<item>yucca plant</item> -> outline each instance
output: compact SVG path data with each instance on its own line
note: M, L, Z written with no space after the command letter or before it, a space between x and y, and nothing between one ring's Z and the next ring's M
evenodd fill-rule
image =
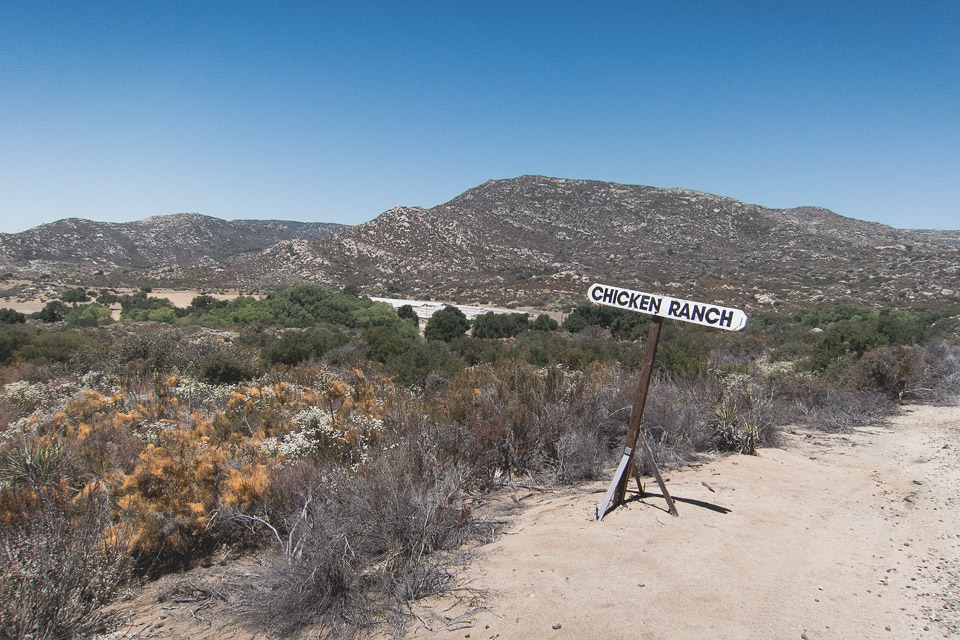
M723 404L714 410L714 417L709 424L713 431L713 438L715 446L718 451L733 451L741 454L750 455L756 455L756 446L759 441L763 427L757 423L743 417L737 404L727 405Z
M64 454L63 446L57 439L37 438L22 438L13 443L4 451L0 453L0 486L26 486L38 488L55 482Z

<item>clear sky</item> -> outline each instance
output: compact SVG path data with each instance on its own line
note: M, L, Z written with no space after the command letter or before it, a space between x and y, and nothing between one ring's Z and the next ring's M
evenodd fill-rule
M489 179L535 174L702 190L772 207L819 205L847 216L903 227L960 229L960 2L684 1L565 2L561 1L215 2L211 0L82 2L0 0L0 232L14 232L64 217L125 221L180 211L227 218L269 218L360 223L397 204L431 207Z

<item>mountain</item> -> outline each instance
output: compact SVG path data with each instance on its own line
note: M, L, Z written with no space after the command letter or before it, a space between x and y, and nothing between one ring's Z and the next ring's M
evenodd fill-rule
M583 301L589 284L595 282L762 311L791 311L811 305L846 302L884 307L960 305L960 231L906 230L848 218L819 207L773 209L699 191L523 175L512 179L488 181L435 208L397 207L357 226L254 220L228 222L195 214L176 214L121 225L68 219L17 234L0 235L0 269L22 275L55 273L94 286L129 284L196 288L231 287L262 291L302 281L339 287L354 283L364 294L563 309Z
M813 304L845 302L886 306L922 306L960 303L960 231L904 230L848 218L818 207L772 209L698 191L522 175L513 179L489 181L431 209L396 206L375 219L317 240L281 242L261 253L240 256L223 265L232 278L244 273L249 286L273 287L303 280L333 285L358 284L367 295L400 295L472 302L560 307L582 300L589 284L596 281L665 294L745 306L753 310L794 309Z
M0 269L20 275L65 274L73 278L81 278L98 272L129 271L157 268L173 271L198 266L213 266L232 256L249 252L258 252L273 244L294 238L315 239L329 235L344 227L338 224L294 222L267 220L243 220L229 221L193 213L182 213L173 215L157 216L130 223L106 223L74 218L63 219L15 234L0 234Z

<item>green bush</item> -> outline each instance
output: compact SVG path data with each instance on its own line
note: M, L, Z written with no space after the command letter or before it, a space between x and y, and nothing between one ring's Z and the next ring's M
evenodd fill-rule
M9 308L0 308L0 324L18 324L26 322L26 315Z
M389 327L398 332L406 331L409 336L414 333L409 322L402 319L392 305L384 302L373 302L367 306L352 311L349 326L364 329L378 326Z
M121 310L121 319L131 319L136 320L137 318L131 316L132 312L137 311L149 311L168 308L173 310L173 305L169 299L163 298L148 297L147 292L143 290L130 295L125 295L120 298Z
M432 315L425 328L424 335L427 340L437 340L445 342L449 342L464 335L471 325L461 310L453 306L447 306Z
M655 367L659 370L679 377L696 376L706 369L713 337L707 335L705 330L689 325L678 326L665 323L662 332L655 360Z
M650 316L626 310L588 303L582 303L566 318L560 328L564 331L571 333L577 333L589 326L596 326L610 330L614 337L621 339L634 339L640 336L649 324Z
M389 359L385 365L386 370L397 377L398 382L405 385L422 384L429 374L437 372L447 375L451 375L460 368L443 343L436 341L429 341L425 343L419 342L411 344L409 348Z
M541 331L556 331L559 327L559 323L547 314L540 314L530 326L530 330Z
M556 363L558 354L570 346L570 335L535 331L521 334L517 339L516 346L523 358L530 364L541 367Z
M25 327L18 326L0 325L0 363L6 362L21 348L25 345L30 342L33 332Z
M489 312L474 318L472 334L474 338L487 339L495 339L512 338L529 327L528 315L524 313L504 314Z
M78 288L67 289L60 294L60 300L65 303L81 303L89 301L89 296L86 290L81 287L76 287Z
M293 324L279 322L275 313L265 302L246 296L239 296L233 300L220 304L197 316L197 322L205 326L220 327L242 325L261 327L272 326L300 326ZM313 323L306 323L302 326L308 326Z
M62 321L66 313L69 311L70 307L58 300L48 302L39 312L31 314L31 318L37 319L43 322L50 323L58 322Z
M111 312L109 308L97 303L90 303L88 304L75 306L63 317L68 325L82 327L88 327L95 326L112 322Z
M888 339L878 330L877 318L859 317L837 321L828 325L820 335L811 357L811 362L815 370L825 371L837 364L846 356L852 356L859 357L871 349L886 344Z
M133 322L157 322L169 324L176 323L181 316L177 309L172 307L162 307L154 309L134 309L122 315L123 319Z
M271 364L295 365L301 362L318 359L331 350L344 345L349 341L349 337L345 334L322 328L312 328L304 330L289 329L284 331L277 340L262 349L261 354L262 359Z
M65 330L39 331L29 343L23 345L16 351L15 355L23 360L38 363L66 363L79 351L83 349L93 349L97 347L97 343L90 337L77 331Z
M364 332L362 337L369 347L369 357L381 363L385 363L394 358L413 345L413 339L403 337L386 327L374 327Z
M417 337L402 336L384 327L375 327L364 332L363 339L369 346L369 357L383 364L385 370L390 374L396 376L400 383L409 385L423 382L429 374L435 372L451 374L461 367L454 359L446 345L436 340L424 342Z
M360 298L347 292L335 293L327 288L309 284L299 284L271 294L261 300L241 296L231 301L213 302L211 296L198 296L187 311L201 324L208 326L228 326L239 325L274 326L294 328L308 328L323 323L359 328L381 325L393 325L402 324L396 311L387 303L375 303L367 298Z
M397 309L397 314L400 318L408 321L415 326L419 327L419 318L412 306L406 303Z
M203 363L201 369L200 380L212 384L235 384L254 376L254 370L252 366L238 359L222 353L216 353L207 358Z
M936 323L949 315L942 312L926 310L924 311L881 311L877 320L877 330L885 336L888 344L900 346L910 346L928 343L933 339L941 335Z
M500 339L481 339L464 336L450 342L449 346L451 353L468 366L472 366L483 363L494 364L508 358L511 351Z

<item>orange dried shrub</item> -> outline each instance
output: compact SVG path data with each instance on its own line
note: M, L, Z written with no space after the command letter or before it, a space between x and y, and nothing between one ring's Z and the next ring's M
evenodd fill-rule
M382 412L381 404L376 388L359 369L353 368L352 372L353 376L352 384L342 380L334 380L323 395L323 404L338 421L343 422L354 416L362 417L379 418ZM384 379L379 383L385 388L393 387L389 379Z
M329 387L323 395L323 401L324 405L331 414L335 413L340 410L345 400L349 398L351 388L349 384L341 380L336 380L331 383Z
M156 557L163 561L170 558L184 559L213 542L223 532L215 527L218 516L223 515L225 507L250 508L266 499L269 489L268 477L256 439L235 436L217 443L211 421L197 420L193 426L174 429L162 433L158 445L148 445L141 453L135 469L124 480L118 491L118 506L122 514L132 524L131 551L139 555Z
M269 468L266 464L250 463L239 470L233 469L227 469L226 479L223 483L223 489L221 500L224 505L244 511L252 510L259 506L269 494L270 488Z
M107 396L94 391L85 391L81 396L70 401L63 410L54 414L50 419L48 425L51 429L70 437L77 437L78 432L84 432L84 437L89 430L89 424L100 419L106 414L114 412L122 398L118 396Z
M237 387L222 411L216 413L214 417L214 427L219 438L226 438L235 433L260 438L286 433L290 427L289 414L312 403L316 398L310 394L299 391L295 393L289 384L282 382L277 384L260 387Z
M93 391L85 391L82 395L68 403L66 407L38 427L38 433L58 434L71 463L68 474L74 486L81 486L91 479L102 479L117 470L125 472L131 471L142 444L131 429L134 425L149 419L151 411L142 407L123 413L123 395L106 395Z
M39 502L38 492L29 487L13 486L15 487L6 487L0 490L0 526L20 527L31 513L35 511Z

